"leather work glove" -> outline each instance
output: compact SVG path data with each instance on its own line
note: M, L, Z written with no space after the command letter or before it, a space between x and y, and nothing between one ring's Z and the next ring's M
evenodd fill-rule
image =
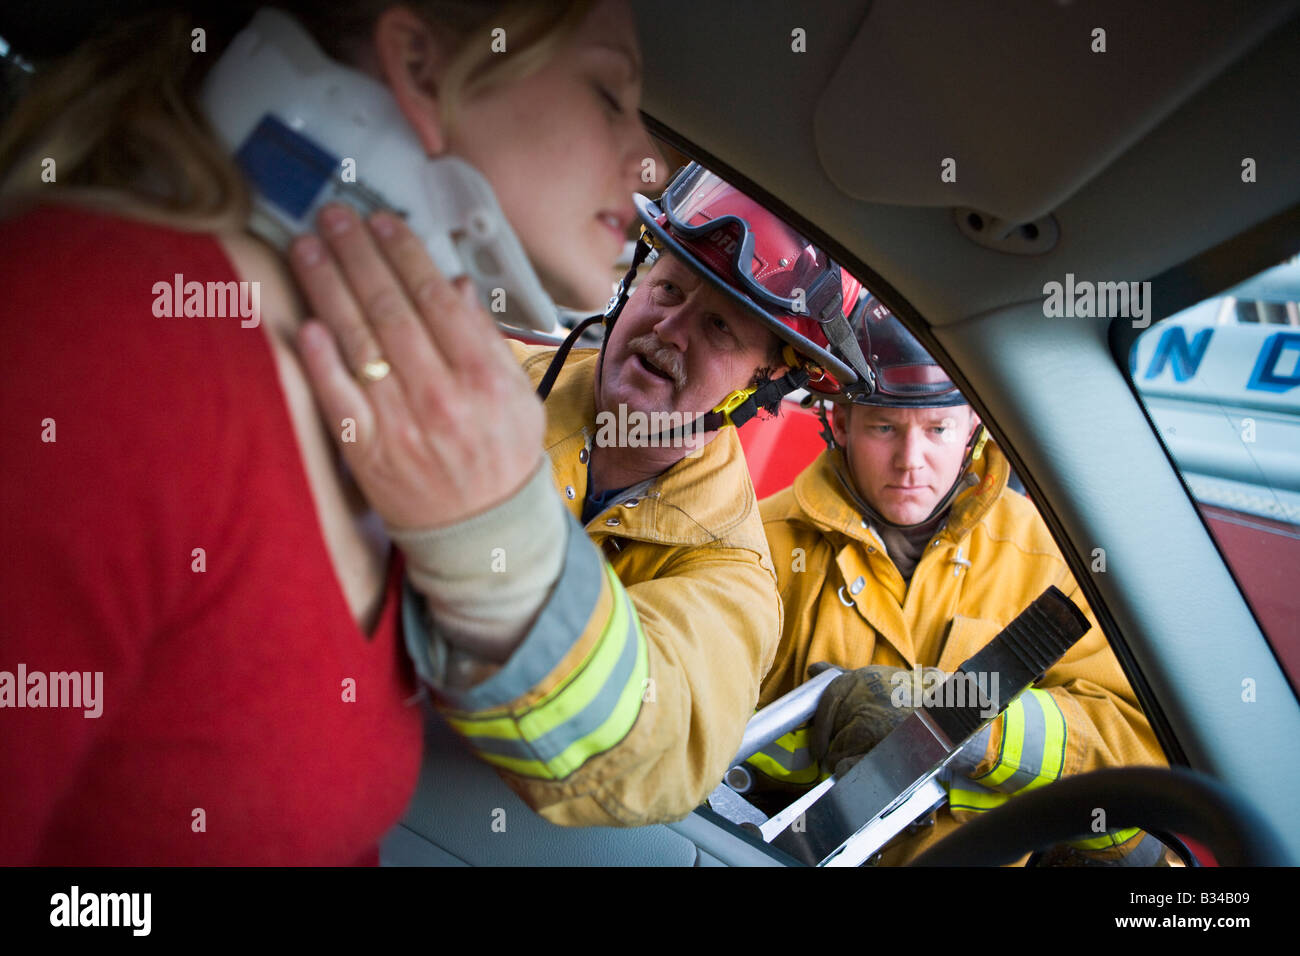
M811 749L823 769L841 776L922 704L924 691L938 686L947 674L937 668L926 668L921 672L885 665L874 665L842 673L830 683L820 699L812 728Z

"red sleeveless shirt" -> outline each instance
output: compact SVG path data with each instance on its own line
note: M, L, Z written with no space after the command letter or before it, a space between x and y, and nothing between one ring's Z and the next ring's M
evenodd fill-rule
M240 317L158 316L156 283L239 281L214 239L73 208L41 207L0 223L0 802L0 864L342 864L377 861L376 842L398 820L414 789L420 760L421 722L412 672L402 646L395 560L381 617L369 636L355 626L327 552L270 348L262 329L242 326Z

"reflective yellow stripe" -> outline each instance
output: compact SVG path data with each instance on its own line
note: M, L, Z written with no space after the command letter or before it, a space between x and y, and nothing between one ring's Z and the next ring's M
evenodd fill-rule
M1013 794L981 789L973 789L954 782L949 789L949 809L954 810L966 810L976 812L984 812L997 808L1013 798ZM1119 846L1143 834L1140 828L1130 828L1122 830L1106 832L1095 837L1071 841L1068 845L1084 850L1104 850ZM963 778L958 778L965 784L978 788L979 784L973 784Z
M530 761L481 751L477 755L485 761L522 776L546 779L556 779L549 770L543 762L535 760Z
M806 724L789 732L745 761L772 779L795 784L814 783L830 775L821 773L817 762L812 756L809 744L810 728Z
M954 783L949 789L949 809L954 810L966 810L976 812L986 812L1000 806L1013 799L1013 795L997 791L989 791L981 789L972 789ZM1122 830L1104 833L1096 837L1070 841L1067 845L1084 850L1105 850L1119 846L1144 832L1136 827ZM963 784L971 782L963 780Z
M1123 830L1109 831L1093 838L1088 838L1070 842L1069 845L1078 848L1088 850L1101 850L1119 846L1144 832L1139 828L1131 828Z
M1052 782L1060 778L1064 767L1067 732L1064 715L1054 697L1047 690L1031 689L1027 692L1036 696L1041 706L1045 718L1046 730L1042 756L1037 772L1037 778L1025 786L1022 790L1034 789Z
M485 716L446 714L447 722L464 735L486 761L523 775L557 780L570 774L591 757L613 747L627 735L639 714L644 683L648 674L648 647L636 611L613 570L605 565L606 578L613 595L611 610L597 642L579 666L550 692L530 707L502 715L498 709ZM616 671L619 678L616 686L611 682ZM602 721L592 728L591 721Z
M996 791L986 790L974 790L954 785L949 788L949 805L951 810L968 810L978 812L983 812L994 809L1011 799L1010 795Z
M642 698L643 683L648 673L648 649L638 621L636 627L638 644L636 665L631 676L620 693L617 704L606 720L591 733L576 741L551 762L551 767L558 777L562 778L577 770L589 758L613 748L630 732L639 714Z
M484 715L447 717L451 726L466 735L494 738L536 737L557 725L582 706L571 707L568 693L572 690L576 700L589 701L603 685L621 649L621 637L627 632L629 616L622 585L607 564L605 570L614 593L611 612L599 638L588 655L579 666L525 712L511 713L499 717ZM516 721L531 718L529 734L523 735L516 729ZM639 619L635 625L640 636Z
M1003 714L1003 732L997 762L989 773L980 778L980 782L994 788L1008 779L1019 769L1024 736L1024 708L1022 702L1017 698L1006 709Z
M821 772L817 764L797 770L788 770L770 756L760 752L750 757L746 762L772 779L793 784L809 784L818 782L830 774Z
M1067 730L1063 714L1052 695L1047 691L1031 688L1011 703L1003 713L1002 732L997 761L988 773L977 779L978 784L1013 793L1034 789L1059 779L1064 765Z
M525 739L535 739L552 730L585 708L608 681L624 641L628 639L629 623L633 624L634 638L644 644L639 624L619 581L607 564L606 571L610 578L615 597L610 617L594 650L573 675L532 707L530 711L519 718L520 729Z

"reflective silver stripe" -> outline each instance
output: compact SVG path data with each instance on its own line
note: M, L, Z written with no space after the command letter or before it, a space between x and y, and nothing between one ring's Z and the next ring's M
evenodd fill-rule
M994 789L1007 793L1015 793L1037 780L1040 775L1043 762L1046 736L1046 718L1037 695L1029 691L1018 698L1023 714L1023 736L1017 769L1001 783L993 785Z
M635 610L624 592L620 592L616 597L625 603L628 622L619 656L605 684L583 710L533 741L495 737L468 736L468 740L477 750L525 760L540 760L548 764L573 744L601 726L611 715L625 691L635 669L639 645L638 636L638 621Z

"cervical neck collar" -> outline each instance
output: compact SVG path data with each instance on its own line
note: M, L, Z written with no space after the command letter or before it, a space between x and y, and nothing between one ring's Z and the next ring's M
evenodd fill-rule
M317 211L327 202L346 202L364 215L383 209L397 213L422 242L438 269L449 278L470 275L484 304L502 325L550 332L557 328L556 310L501 209L489 182L472 165L452 156L429 157L386 85L351 67L329 59L299 23L280 11L263 7L232 41L205 78L199 101L213 129L244 174L255 196L250 229L283 250L293 237L314 230Z

